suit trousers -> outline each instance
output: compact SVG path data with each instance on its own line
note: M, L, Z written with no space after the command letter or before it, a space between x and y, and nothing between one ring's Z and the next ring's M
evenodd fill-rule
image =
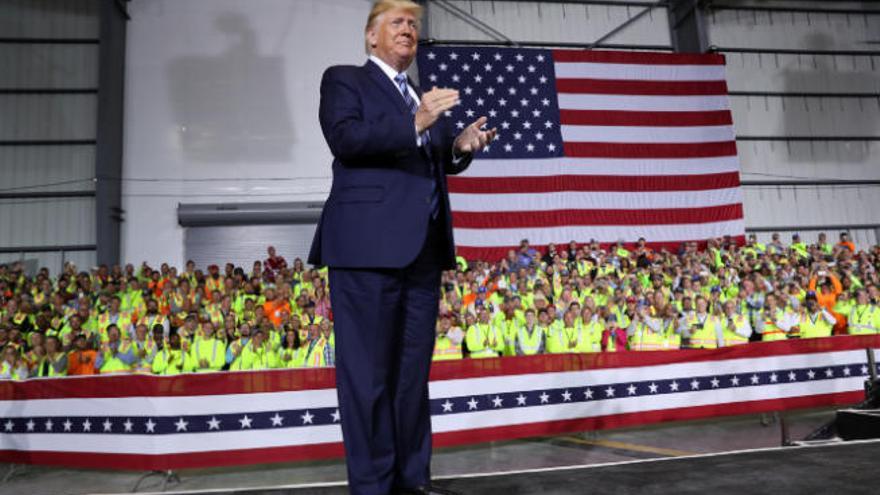
M427 386L435 339L435 329L438 307L442 249L446 246L445 235L440 222L433 220L429 224L425 242L415 261L401 269L351 269L330 267L329 277L336 338L336 380L350 491L354 494L386 495L397 489L428 485L430 481L431 435L430 412Z

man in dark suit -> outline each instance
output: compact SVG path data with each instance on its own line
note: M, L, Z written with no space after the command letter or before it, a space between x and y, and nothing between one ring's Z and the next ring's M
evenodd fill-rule
M495 136L495 129L483 130L487 118L481 117L456 136L444 112L458 103L458 90L435 88L422 94L404 74L416 56L421 7L410 0L378 0L372 8L365 31L366 48L370 58L364 66L334 66L325 71L321 85L320 124L333 156L333 183L312 246L309 263L328 266L332 307L335 318L337 387L350 490L356 494L437 493L430 485L431 427L427 384L434 343L441 270L454 268L454 249L446 175L459 173L469 165L473 153L485 147Z

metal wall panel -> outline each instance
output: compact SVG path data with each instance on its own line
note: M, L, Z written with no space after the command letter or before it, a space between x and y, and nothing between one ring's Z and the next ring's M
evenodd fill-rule
M95 139L96 131L96 114L97 110L96 95L92 94L0 94L0 140L50 140Z
M771 47L792 49L809 49L870 50L871 46L865 41L875 39L880 31L880 15L854 14L838 14L795 12L766 12L735 10L710 11L708 22L713 45L761 48ZM793 2L784 2L788 6L798 6L808 8L845 8L837 2L800 2L800 6Z
M98 60L98 44L0 44L0 67L15 69L0 71L0 89L63 88L97 88Z
M736 129L738 135L776 136L880 136L880 105L877 100L871 100L848 98L791 98L769 97L742 97L736 96L730 98L731 109Z
M880 142L834 142L830 141L808 142L740 141L737 145L743 180L823 179L870 180L878 178L878 167L877 158L880 154Z
M94 175L95 149L93 145L77 145L75 146L0 146L0 193L30 191L71 191L94 190Z
M479 1L458 0L449 2L493 27L515 41L547 41L588 43L594 41L641 11L642 7L529 2ZM613 43L670 45L667 12L665 8L657 8L606 41ZM428 36L436 39L493 40L485 34L438 5L428 2Z
M727 53L728 83L730 91L747 90L753 91L820 92L880 92L880 56L829 55L762 53Z
M0 5L0 31L3 37L24 38L98 38L99 24L97 13L98 0L4 0Z
M97 85L99 21L98 10L99 0L4 0L0 5L0 37L24 40L20 42L0 44L0 89L20 90L95 89ZM9 92L0 96L0 141L40 141L95 140L96 94L26 94ZM0 199L0 248L28 246L93 245L95 241L95 202L93 198L50 199ZM13 143L0 145L0 193L15 193L93 190L94 145L67 146ZM69 252L25 253L29 266L46 265L57 274ZM94 251L73 254L80 262L94 264ZM21 254L2 254L1 259L16 259Z
M22 199L0 200L0 247L70 245L86 245L95 243L95 221L94 198L66 198L64 199Z
M744 197L744 210L747 227L832 225L873 224L880 223L877 213L880 202L880 188L868 186L797 186L776 186L772 187L745 187L743 191Z

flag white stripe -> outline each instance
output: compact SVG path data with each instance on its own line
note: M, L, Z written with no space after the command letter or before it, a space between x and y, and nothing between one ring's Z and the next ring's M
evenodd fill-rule
M342 438L340 425L320 425L293 429L285 428L223 432L209 432L194 434L167 435L83 434L76 433L60 434L5 434L0 437L0 448L7 450L15 450L134 454L145 454L149 455L279 447L341 442Z
M337 407L337 396L334 390L328 389L287 392L171 397L140 397L41 399L24 401L0 401L0 411L15 411L22 416L85 416L94 414L96 410L105 411L113 411L113 415L138 417L151 415L180 414L196 415L242 413L253 411L283 410L294 409L298 407Z
M740 387L649 396L625 397L626 391L618 389L618 399L604 401L554 404L536 407L509 408L496 411L486 410L458 416L452 415L432 417L432 426L435 433L468 429L493 427L571 419L598 417L611 415L701 406L705 405L764 400L852 391L858 390L864 381L864 376L843 379L754 387ZM690 387L686 382L682 382L681 387Z
M486 194L450 193L450 200L453 211L485 212L532 211L567 209L640 209L695 208L707 207L741 203L743 198L739 187L701 191L689 191L685 193L676 191L652 192L584 192L572 191L541 193ZM591 235L586 238L596 237Z
M727 235L740 235L744 230L744 219L738 219L729 221L694 224L650 225L642 226L634 225L612 226L573 226L497 229L480 229L458 228L454 229L455 240L459 247L488 247L518 245L521 239L528 239L533 245L545 245L551 243L567 242L572 239L587 239L594 238L601 242L612 242L621 239L630 242L641 236L654 242L668 242L719 237Z
M578 94L563 93L558 95L560 109L580 110L645 111L702 111L729 110L728 95L702 96L680 96L606 95Z
M475 159L460 177L537 177L562 175L639 176L666 176L695 175L738 172L740 168L738 157L734 156L674 159L627 159L605 158L551 158L539 160L513 159Z
M623 80L693 81L720 81L726 78L725 66L719 65L659 65L625 64L582 62L556 62L553 67L557 78L577 78Z
M625 143L691 143L731 141L735 140L735 134L732 126L728 125L720 126L681 126L661 127L639 126L599 126L577 125L563 125L561 129L563 141L568 142L602 142Z

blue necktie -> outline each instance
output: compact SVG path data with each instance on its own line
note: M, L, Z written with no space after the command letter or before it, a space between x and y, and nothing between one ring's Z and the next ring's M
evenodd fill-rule
M418 106L410 94L408 88L406 75L402 73L394 77L401 92L405 103L408 107L412 115L416 114ZM432 218L436 219L439 213L439 194L436 179L433 160L429 159L431 166L432 189L430 198L431 214ZM427 130L420 134L421 145L428 151L429 150L430 138ZM430 159L430 152L428 152L429 156Z

